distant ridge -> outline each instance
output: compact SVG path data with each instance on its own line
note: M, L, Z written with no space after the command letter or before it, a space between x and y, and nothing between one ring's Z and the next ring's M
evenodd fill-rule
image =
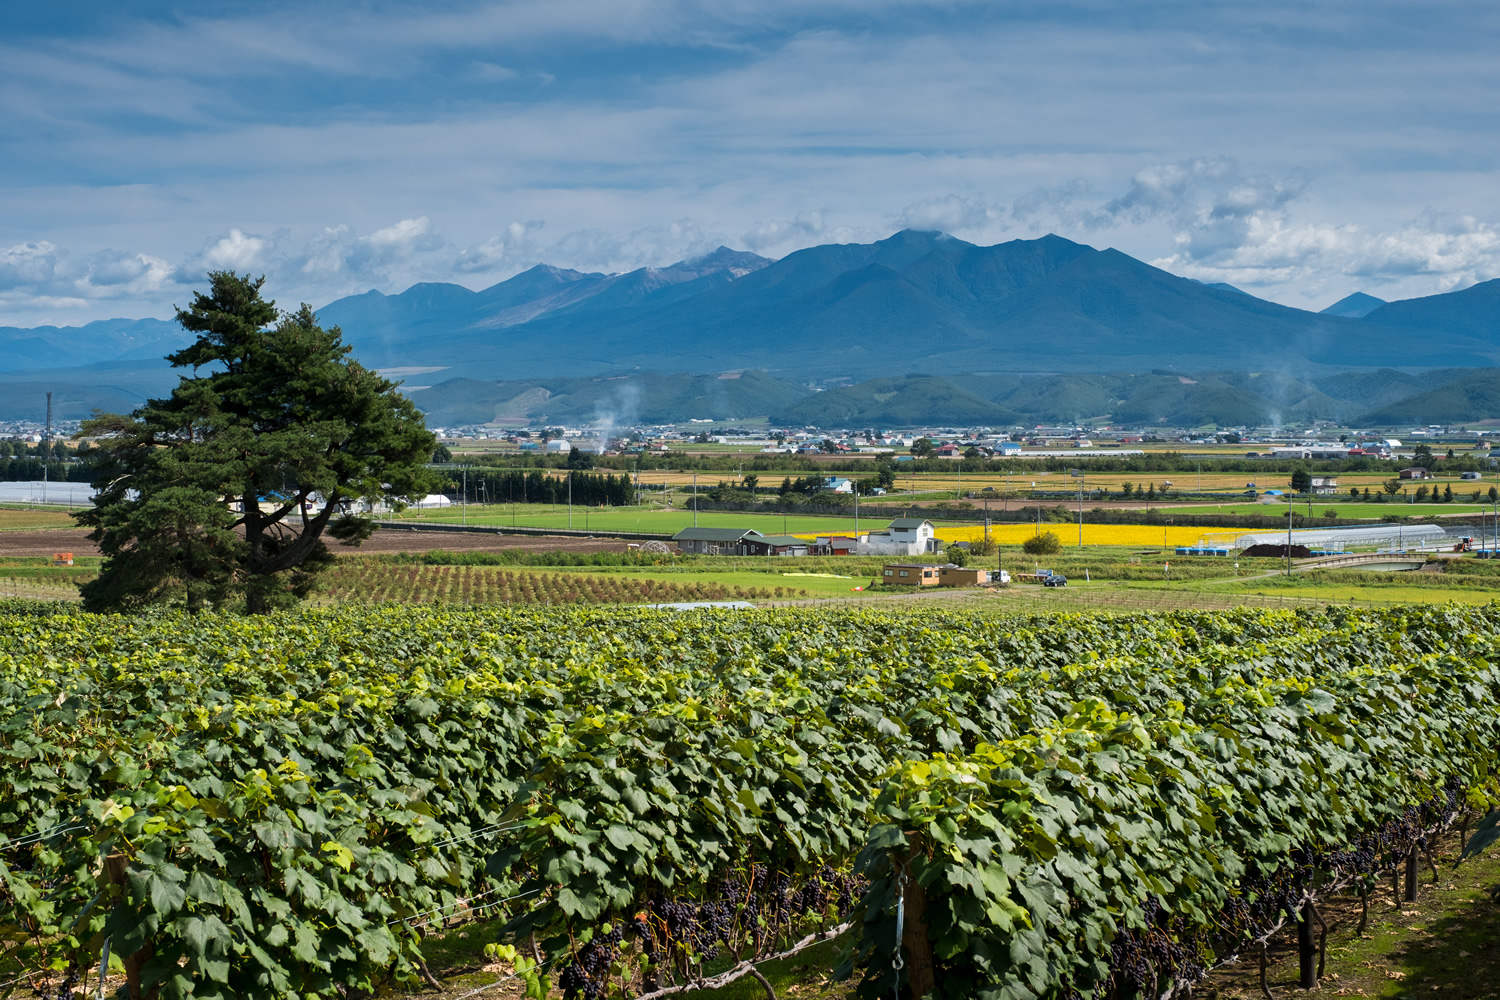
M1500 414L1500 370L1453 368L1412 375L1391 371L1348 373L1303 380L1279 373L1196 372L1188 379L1176 373L1022 375L909 375L882 377L821 391L755 370L717 375L657 374L489 381L459 376L411 393L434 428L495 422L506 425L667 423L699 419L733 420L767 416L775 426L838 428L892 428L942 425L1006 427L1105 420L1130 426L1268 426L1317 420L1353 421L1355 426L1474 422Z

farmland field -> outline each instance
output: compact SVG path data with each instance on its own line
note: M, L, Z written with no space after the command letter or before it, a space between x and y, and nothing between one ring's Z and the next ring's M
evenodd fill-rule
M337 604L349 603L560 604L635 604L786 599L808 596L804 578L792 578L752 573L734 574L712 573L665 575L645 573L554 571L531 569L508 570L485 566L440 566L397 564L371 559L344 559L319 581L320 600Z
M976 472L938 471L908 472L900 462L895 466L896 486L886 501L914 490L940 498L993 489L995 498L1019 498L1034 490L1050 492L1072 492L1080 488L1118 493L1127 481L1144 492L1150 484L1160 489L1169 481L1174 491L1226 493L1226 500L1243 492L1251 481L1260 489L1286 489L1290 473L1246 472L1217 472L1207 465L1202 473L1190 471L1160 472L1089 472L1081 479L1066 472L1022 466L1008 473L994 468ZM869 458L844 462L830 455L820 460L816 474L867 479L876 475L874 464ZM695 480L691 471L659 469L638 472L641 484L688 490ZM1355 486L1376 491L1399 470L1394 466L1387 471L1338 473L1342 493ZM1492 475L1481 481L1464 481L1455 473L1425 481L1427 485L1452 486L1455 493L1469 494L1476 487L1486 492L1491 485L1500 485L1500 477ZM721 482L738 483L740 475L734 470L697 472L696 483L702 493ZM763 471L756 473L761 487L777 486L788 474L793 480L811 473ZM542 470L544 475L563 477L565 470ZM1409 483L1404 487L1414 491L1418 483ZM591 470L619 474L619 470Z
M818 534L854 532L856 525L854 517L834 517L706 511L697 513L697 526L719 528L752 528L767 535L792 534L810 539ZM572 530L609 531L673 534L693 524L693 512L646 507L594 508L586 514L575 506L572 516ZM1085 510L1084 545L1193 545L1207 532L1218 530L1212 527L1091 525ZM568 511L547 505L535 513L523 505L508 511L489 508L483 513L471 505L465 523L499 527L568 528ZM943 541L974 541L984 536L980 510L973 525L938 522L937 535ZM990 537L1004 544L1018 544L1037 533L1034 525L1028 524L991 525ZM405 512L400 519L457 523L466 516L453 508ZM1044 522L1041 530L1054 532L1066 545L1077 541L1077 524ZM890 519L862 517L857 525L861 531L883 529Z
M77 522L66 511L29 508L0 508L0 531L26 531L53 528L77 528Z
M323 996L417 988L441 944L421 928L483 919L491 987L528 984L534 995L633 997L843 935L863 991L889 997L898 986L891 942L902 939L906 980L943 982L945 996L1045 996L1196 982L1206 966L1259 940L1295 941L1299 911L1278 901L1325 898L1367 878L1385 884L1427 843L1497 794L1500 607L1257 611L1110 617L952 613L930 609L680 613L636 610L351 608L250 617L161 613L131 619L14 603L0 608L0 753L0 823L9 881L0 911L0 982L21 979L53 996L70 972L87 995L105 936L112 941L109 988L156 974L173 996ZM898 910L926 916L895 934ZM826 947L800 960L834 961Z
M1358 519L1379 519L1386 516L1415 517L1429 517L1465 514L1472 515L1493 513L1491 505L1462 502L1416 504L1393 500L1387 503L1350 502L1336 498L1319 498L1312 501L1313 518L1323 517L1329 511L1341 518ZM1246 514L1276 517L1284 515L1288 507L1284 499L1279 503L1201 503L1159 507L1162 513L1207 514ZM1307 515L1308 505L1305 499L1295 499L1291 508L1299 521Z
M571 517L571 530L635 532L673 534L694 524L693 511L643 507L586 508L574 506ZM466 523L474 525L567 529L570 522L566 506L546 505L516 505L510 508L492 507L481 509L471 505L466 516L457 508L403 512L400 520L420 520L458 523L466 517ZM696 514L699 527L748 527L769 535L790 534L811 535L854 531L855 521L851 510L849 518L833 517L705 511ZM884 527L888 519L860 518L861 530Z
M1090 524L1085 512L1081 535L1083 546L1133 546L1172 547L1196 544L1207 533L1222 529L1207 527L1136 525L1110 525ZM990 539L1001 544L1017 545L1041 532L1050 532L1056 535L1065 548L1076 547L1081 536L1078 524L1043 522L1040 527L1030 524L991 525L988 532ZM986 529L982 526L950 526L944 523L935 530L941 540L975 542L985 537Z

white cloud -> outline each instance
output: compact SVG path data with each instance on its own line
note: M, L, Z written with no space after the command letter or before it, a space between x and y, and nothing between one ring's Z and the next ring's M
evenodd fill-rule
M772 219L759 222L740 238L746 248L759 253L771 251L792 244L804 246L827 241L830 228L827 219L827 212L821 209L801 212L791 218Z
M485 82L494 82L505 81L514 79L520 75L515 69L487 61L479 61L474 63L471 72L475 79Z
M1394 231L1373 232L1354 224L1294 223L1267 215L1252 218L1240 245L1222 248L1206 260L1185 251L1152 260L1152 264L1188 277L1250 286L1297 285L1313 296L1328 288L1359 287L1374 291L1387 286L1411 289L1411 278L1428 278L1427 292L1445 291L1500 277L1500 228L1471 219L1443 220L1425 215Z
M165 260L147 253L106 251L92 256L86 260L84 273L73 282L76 289L96 297L116 296L121 294L140 295L158 292L171 284L176 276L177 270Z
M537 262L539 258L534 237L545 225L544 220L532 220L524 223L511 221L502 232L463 249L454 260L453 267L461 273L490 273L503 270L516 270Z
M0 290L21 287L40 287L46 285L52 276L58 259L57 249L51 242L42 241L35 243L23 243L0 250Z
M364 238L371 246L379 248L413 247L431 232L432 226L429 218L423 217L404 219L391 226L376 231Z
M430 218L421 216L404 219L363 236L358 235L347 225L326 227L299 247L290 247L279 262L277 273L295 287L305 286L310 279L320 290L319 299L331 298L358 288L399 284L403 287L416 281L451 277L449 262L453 249L443 238L435 233Z
M967 232L986 229L996 222L1004 212L1003 207L992 207L982 195L966 196L950 195L927 199L910 205L898 216L897 227L902 229L937 230L957 235Z
M232 228L228 234L211 244L201 255L201 262L207 269L245 271L261 266L263 253L271 246L270 241L260 237L248 236L238 228Z

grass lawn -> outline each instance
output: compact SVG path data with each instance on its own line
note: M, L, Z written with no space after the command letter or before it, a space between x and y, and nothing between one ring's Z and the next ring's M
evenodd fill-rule
M78 527L78 523L71 517L66 508L49 509L29 507L23 508L0 508L0 531L13 530L33 530L51 528L69 528Z

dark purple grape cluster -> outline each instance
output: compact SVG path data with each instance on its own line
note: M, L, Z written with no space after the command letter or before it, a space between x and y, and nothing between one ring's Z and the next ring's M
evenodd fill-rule
M641 953L655 968L687 951L703 961L712 961L727 949L736 950L745 943L758 952L769 935L791 927L800 919L812 914L823 914L832 904L841 919L849 915L864 891L863 880L825 866L795 888L791 876L759 863L740 876L724 876L707 883L702 899L656 896L626 924L615 924L576 951L573 963L561 972L558 983L566 1000L593 1000L602 994L602 983L627 936L640 942ZM648 989L655 984L655 973L648 973Z
M1202 968L1196 948L1184 944L1177 924L1155 896L1148 896L1142 907L1143 929L1124 929L1111 944L1110 974L1093 992L1096 1000L1133 991L1139 995L1150 986L1154 995L1157 986L1169 979L1193 982L1201 975ZM1078 992L1070 986L1066 992L1076 996Z
M74 1000L74 993L81 977L80 967L71 961L58 985L54 1000Z
M605 993L612 965L618 956L623 933L616 925L607 932L602 932L575 952L574 961L565 968L559 976L558 984L566 1000L599 1000Z
M660 948L647 916L643 913L638 913L633 919L630 925L630 930L633 935L640 938L642 942L642 950L648 960L654 964L660 960L661 955Z

